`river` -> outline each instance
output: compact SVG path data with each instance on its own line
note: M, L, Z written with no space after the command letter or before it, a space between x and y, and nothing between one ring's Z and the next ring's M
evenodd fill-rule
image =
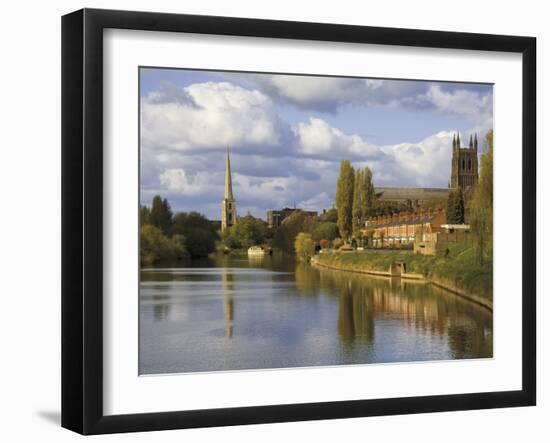
M467 300L425 283L369 276L315 268L281 256L259 258L221 256L189 263L184 266L148 268L141 270L139 329L139 374L150 374L274 368L481 358L491 358L493 351L492 312Z

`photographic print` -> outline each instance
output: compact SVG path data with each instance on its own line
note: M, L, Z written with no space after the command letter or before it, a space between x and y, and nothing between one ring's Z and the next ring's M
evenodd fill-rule
M493 85L477 83L196 70L161 67L139 67L140 228L139 375L412 362L493 358Z

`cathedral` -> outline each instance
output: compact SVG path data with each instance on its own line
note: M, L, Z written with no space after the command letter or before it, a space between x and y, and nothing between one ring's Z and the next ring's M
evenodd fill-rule
M236 202L233 196L232 185L230 161L229 150L227 148L226 157L225 186L224 197L221 203L221 231L224 232L232 226L234 225L237 219Z
M461 187L465 195L469 195L478 181L478 145L477 134L475 134L474 139L470 138L468 147L460 147L460 135L458 134L453 137L453 143L452 162L450 188L456 188Z
M453 135L452 148L451 173L449 184L447 188L391 187L375 187L375 194L380 204L385 205L400 205L409 207L411 209L416 209L431 201L438 200L446 200L452 188L462 188L465 198L469 199L473 190L478 182L478 143L477 134L470 136L469 146L465 147L461 146L460 134Z

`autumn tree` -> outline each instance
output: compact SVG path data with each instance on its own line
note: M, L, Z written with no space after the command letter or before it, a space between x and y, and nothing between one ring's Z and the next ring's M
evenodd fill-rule
M294 247L296 254L300 260L307 261L314 255L315 251L315 245L313 240L310 234L305 233L301 232L295 237Z

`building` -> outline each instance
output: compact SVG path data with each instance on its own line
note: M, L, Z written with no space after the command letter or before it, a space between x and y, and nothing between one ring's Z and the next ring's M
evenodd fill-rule
M286 218L296 211L301 211L307 216L311 216L315 217L319 214L315 211L305 211L301 209L294 208L286 208L279 210L271 210L267 211L267 220L269 228L275 228L280 226Z
M431 232L424 232L417 235L414 244L414 252L418 254L429 255L434 255L438 252L447 250L454 243L465 241L469 238L470 226L466 224L442 224L440 228Z
M412 248L416 238L420 235L437 232L441 230L442 225L446 223L446 215L444 209L440 208L435 210L429 210L405 211L395 214L372 217L366 222L366 228L363 233L366 236L372 238L372 246L376 248L402 248L407 247Z
M437 201L440 202L446 202L451 189L449 188L428 188L406 187L375 187L374 191L379 205L386 206L400 206L405 207L411 210L415 210L425 204Z
M234 225L237 219L236 202L233 196L232 187L231 171L230 162L229 149L227 149L226 158L225 185L224 197L221 203L221 231L224 232L229 228Z
M456 139L453 135L453 149L451 175L450 188L462 188L465 197L469 196L478 182L478 146L477 133L473 140L470 134L469 147L460 147L460 134L457 134Z
M464 193L465 198L467 201L478 182L478 145L477 134L470 136L469 147L461 147L460 134L453 135L451 169L451 175L448 188L393 187L375 187L375 193L378 203L383 206L402 207L411 210L415 210L429 203L434 204L431 206L439 206L442 202L446 202L451 189L461 187Z

